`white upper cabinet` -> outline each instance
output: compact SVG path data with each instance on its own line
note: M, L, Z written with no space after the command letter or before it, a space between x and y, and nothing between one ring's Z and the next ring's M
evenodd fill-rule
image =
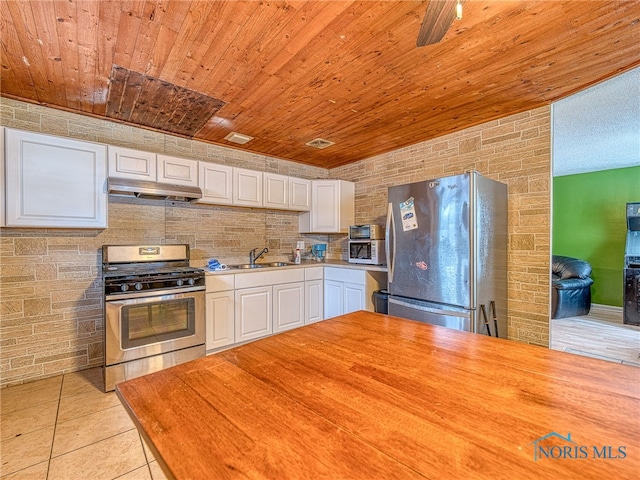
M349 226L355 223L355 186L353 182L338 180L314 180L310 183L312 192L311 211L301 214L299 218L299 233L348 233Z
M157 182L157 159L155 153L141 151L122 147L108 146L109 158L109 177L134 179Z
M106 189L107 167L107 147L103 145L66 138L10 129L6 129L6 172L6 225L13 227L90 228L107 228L107 196Z
M264 190L263 203L264 208L289 209L289 177L277 174L264 172L263 177L263 192Z
M311 180L289 177L289 188L290 192L289 197L289 207L291 210L304 211L309 211L311 208Z
M197 203L202 203L231 205L233 202L233 184L232 167L224 165L220 165L201 161L199 163L199 185L204 196Z
M302 179L278 174L264 172L263 176L264 180L263 185L264 189L263 204L264 208L270 208L300 211L309 211L311 206L311 180Z
M233 204L241 206L259 207L263 207L263 173L256 171L233 167Z
M157 181L161 183L167 183L177 185L191 186L198 187L198 161L194 160L159 154L157 156Z

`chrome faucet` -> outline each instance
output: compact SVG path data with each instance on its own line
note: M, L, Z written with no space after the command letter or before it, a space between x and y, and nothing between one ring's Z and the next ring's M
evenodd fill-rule
M260 253L256 255L256 252L257 248L252 249L249 254L249 261L250 265L255 265L255 261L259 259L263 254L268 253L269 249L265 247Z

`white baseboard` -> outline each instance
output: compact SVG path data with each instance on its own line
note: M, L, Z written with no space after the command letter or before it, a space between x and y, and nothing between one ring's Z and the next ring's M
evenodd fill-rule
M623 307L614 306L598 304L592 304L590 309L589 316L592 316L602 320L623 324Z

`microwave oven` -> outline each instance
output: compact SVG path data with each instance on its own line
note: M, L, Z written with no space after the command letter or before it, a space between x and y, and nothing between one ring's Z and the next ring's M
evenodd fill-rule
M384 240L349 240L349 257L348 261L351 263L355 263L375 265L382 265L386 264L385 249L385 244Z
M353 225L349 227L349 240L384 240L385 234L383 227L380 225L371 224L367 225Z

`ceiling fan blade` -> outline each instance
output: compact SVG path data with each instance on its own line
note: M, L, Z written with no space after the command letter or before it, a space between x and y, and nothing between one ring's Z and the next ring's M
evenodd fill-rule
M438 43L444 36L449 29L456 16L456 10L457 0L430 0L419 32L416 44L419 47Z

